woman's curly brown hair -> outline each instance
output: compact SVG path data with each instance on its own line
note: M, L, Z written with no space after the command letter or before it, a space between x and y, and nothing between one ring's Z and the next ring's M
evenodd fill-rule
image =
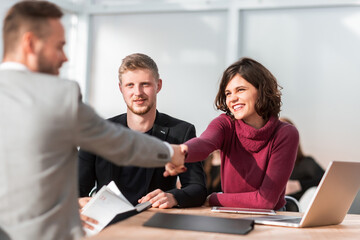
M258 115L262 117L266 121L272 116L278 117L280 112L282 103L281 100L281 86L278 85L276 78L272 75L270 71L261 64L253 59L244 57L240 59L227 68L224 72L222 77L217 95L215 100L215 104L216 108L222 111L226 112L227 115L232 115L230 110L226 104L226 100L225 91L226 87L231 80L238 74L247 81L255 87L258 91L258 98L255 105L255 109Z

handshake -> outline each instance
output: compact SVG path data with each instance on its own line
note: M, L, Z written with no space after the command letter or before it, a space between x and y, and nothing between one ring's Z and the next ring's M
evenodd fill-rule
M178 145L171 144L172 149L173 147L174 152L173 156L170 162L169 162L165 165L165 169L164 174L163 172L164 177L170 176L174 176L184 172L188 169L184 166L185 159L188 151L188 147L185 145L184 144Z

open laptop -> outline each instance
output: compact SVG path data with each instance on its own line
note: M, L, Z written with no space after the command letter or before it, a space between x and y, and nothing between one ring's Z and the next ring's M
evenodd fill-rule
M320 183L310 204L303 217L286 216L282 215L258 217L247 218L254 220L256 224L260 224L291 227L311 227L329 225L333 225L341 223L346 215L360 187L360 162L355 162L333 161L329 165Z

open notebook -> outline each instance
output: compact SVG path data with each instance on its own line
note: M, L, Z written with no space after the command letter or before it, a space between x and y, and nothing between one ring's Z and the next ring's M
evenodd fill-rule
M84 206L82 210L82 214L97 220L99 224L93 225L95 224L87 223L94 227L93 231L85 227L84 230L87 236L91 236L101 231L105 227L111 224L129 217L147 209L151 207L151 203L147 202L133 206L120 191L112 180L108 185L103 186L89 202Z

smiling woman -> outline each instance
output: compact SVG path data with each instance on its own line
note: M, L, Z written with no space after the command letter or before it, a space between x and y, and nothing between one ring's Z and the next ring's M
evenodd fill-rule
M255 109L255 104L258 98L258 90L237 73L228 84L225 91L226 101L226 105L230 111L233 116L237 119L241 119L248 124L256 128L261 128L264 124L265 120L258 115Z
M183 149L188 152L186 162L195 162L203 159L216 149L220 149L221 155L221 178L223 193L213 193L208 197L210 205L215 206L273 209L277 210L284 209L285 201L284 197L286 184L294 166L299 138L296 128L289 124L282 122L278 119L281 103L281 93L275 77L261 64L249 58L242 58L226 69L221 80L218 93L215 102L217 108L225 112L213 120L199 138L193 138L182 145Z
M249 58L242 58L240 61L236 62L227 68L223 75L215 102L216 107L237 119L241 119L250 125L256 128L261 128L270 117L279 115L281 104L281 93L275 77L261 64ZM248 101L247 104L241 102L243 101ZM245 111L242 107L246 107Z

